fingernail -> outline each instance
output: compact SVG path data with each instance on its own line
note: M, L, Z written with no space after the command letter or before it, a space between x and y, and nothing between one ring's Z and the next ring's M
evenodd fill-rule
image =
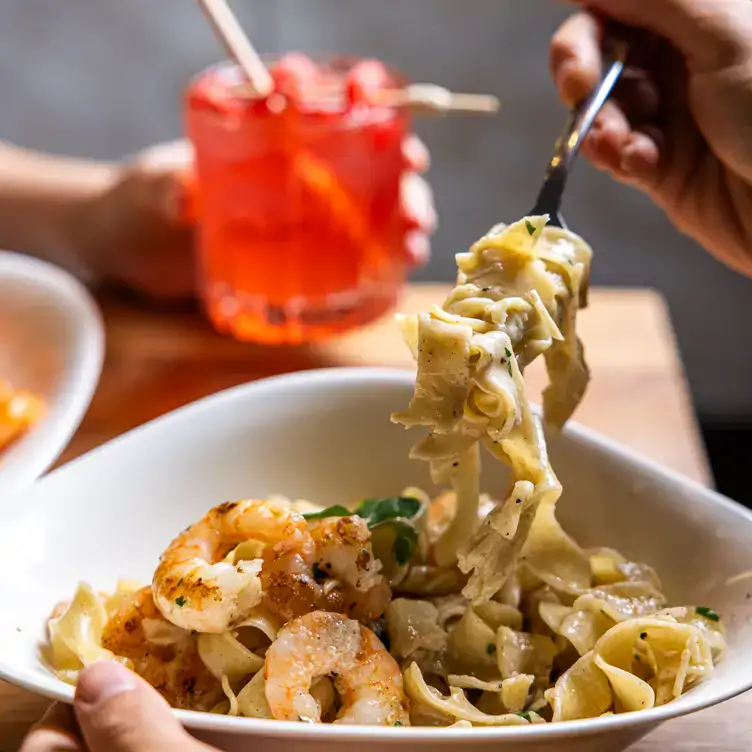
M87 667L80 675L76 691L76 701L88 705L95 705L100 704L114 697L133 690L137 688L137 680L135 675L128 669L121 665L111 661L103 661Z

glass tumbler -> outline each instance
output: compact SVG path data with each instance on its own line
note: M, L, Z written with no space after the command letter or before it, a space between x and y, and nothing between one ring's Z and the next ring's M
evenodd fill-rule
M373 93L380 88L403 86L402 80L377 61L347 60L315 62L301 55L289 55L270 65L276 91L263 101L252 97L237 66L226 62L200 73L191 83L186 94L187 133L194 147L196 171L191 202L198 227L199 279L204 304L215 328L242 340L273 344L304 344L324 340L379 317L393 306L410 268L404 245L406 226L400 203L400 182L405 169L402 145L410 126L406 111L379 105Z

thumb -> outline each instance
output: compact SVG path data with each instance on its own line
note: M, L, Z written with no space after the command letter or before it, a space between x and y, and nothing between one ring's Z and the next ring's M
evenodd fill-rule
M151 146L138 153L134 159L135 162L145 167L155 170L168 171L183 170L187 171L193 169L194 161L194 150L192 145L187 139L179 139L169 142L162 142Z
M575 4L627 25L651 31L666 39L683 54L692 70L699 73L710 72L731 64L748 50L747 40L752 32L752 3L738 0L576 0Z
M132 161L137 171L151 183L156 194L152 203L169 221L183 224L192 224L195 218L197 189L195 171L195 153L192 145L186 138L157 144L139 152Z
M191 738L183 729L162 697L137 675L116 662L105 661L88 666L81 674L77 686L74 705L76 717L89 752L207 752L209 748Z

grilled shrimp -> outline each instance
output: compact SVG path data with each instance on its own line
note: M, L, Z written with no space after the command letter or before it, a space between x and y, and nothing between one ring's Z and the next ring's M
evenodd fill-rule
M391 598L391 590L384 577L380 574L381 564L374 556L371 543L371 533L364 518L356 516L328 518L310 524L310 531L315 547L315 564L319 574L338 581L334 587L326 588L320 606L323 610L345 613L363 621L375 620L383 614Z
M319 705L311 694L311 684L319 677L330 676L342 702L335 723L367 725L409 725L409 707L399 666L372 631L357 622L339 614L318 611L307 614L288 623L279 633L267 652L265 666L265 692L273 719L321 723Z
M306 528L305 535L295 536L281 541L264 552L261 574L264 596L264 604L268 611L285 621L315 610L323 595L322 589L315 579L313 572L313 567L315 556L315 546Z
M220 683L207 669L199 656L195 635L180 629L164 619L154 602L150 587L146 587L128 595L105 625L102 637L102 646L118 656L131 659L136 672L159 691L171 706L176 708L206 711L211 710L224 696Z
M180 534L164 552L154 575L152 586L155 602L166 619L182 628L210 633L220 633L242 621L252 609L260 603L265 593L272 611L286 617L312 609L321 592L312 575L313 543L304 518L294 510L260 500L245 500L220 504ZM262 570L259 578L259 562L240 562L233 564L223 560L237 545L248 540L256 540L266 545Z

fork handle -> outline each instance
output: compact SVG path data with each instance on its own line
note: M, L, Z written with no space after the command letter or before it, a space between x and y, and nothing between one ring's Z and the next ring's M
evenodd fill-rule
M572 119L560 140L557 150L562 158L567 159L571 163L577 155L582 143L592 127L600 111L612 92L624 69L628 52L628 47L626 42L619 40L612 40L609 45L611 49L608 57L611 61L600 83L589 97L575 109Z
M553 158L549 165L533 214L549 214L553 217L559 217L564 188L583 141L589 133L596 118L623 72L629 50L627 42L616 36L608 38L605 52L606 58L610 61L603 77L590 96L575 109L565 129L557 141ZM563 226L560 217L558 222Z

